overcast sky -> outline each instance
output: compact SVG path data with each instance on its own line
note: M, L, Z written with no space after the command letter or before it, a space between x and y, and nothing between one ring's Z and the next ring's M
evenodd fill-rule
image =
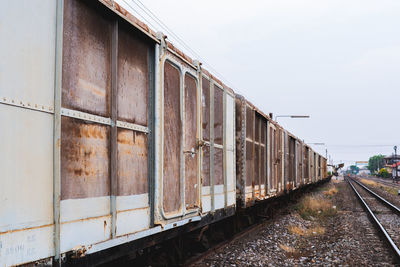
M400 1L338 0L312 0L220 1L139 0L146 6L210 65L219 72L233 89L244 96L266 113L272 112L276 115L297 114L311 115L311 119L299 119L279 118L279 123L307 143L322 142L327 146L312 146L323 155L326 148L336 163L343 160L347 165L357 160L366 160L375 153L390 154L393 150L393 145L400 143ZM156 30L162 30L155 22L150 20L132 0L117 0L129 10L127 3L150 22ZM167 34L172 41L184 50L171 36Z

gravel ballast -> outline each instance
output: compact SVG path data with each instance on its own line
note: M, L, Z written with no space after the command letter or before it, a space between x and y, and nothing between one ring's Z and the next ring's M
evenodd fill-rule
M325 216L318 216L304 215L299 208L299 204L288 207L282 210L272 219L264 223L262 227L237 240L230 243L197 262L192 266L328 266L394 266L394 259L386 244L380 237L349 186L344 180L332 180L311 194L316 198L329 201L335 211ZM331 194L327 193L331 188L335 188Z

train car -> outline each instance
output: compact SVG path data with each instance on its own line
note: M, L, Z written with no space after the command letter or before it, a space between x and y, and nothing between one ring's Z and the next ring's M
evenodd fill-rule
M295 136L283 128L242 96L236 94L236 154L237 203L238 207L244 208L255 205L255 203L266 199L284 194L308 184L317 182L327 176L322 176L321 157L308 146Z
M274 188L270 188L269 176L268 157L268 133L269 117L264 114L242 96L236 94L236 153L237 165L236 169L237 185L237 193L238 205L244 208L251 205L258 201L266 199L270 193Z
M236 204L235 155L234 131L235 103L233 91L166 41L165 36L156 34L116 4L108 1L26 1L22 10L17 2L10 3L0 11L0 24L14 25L13 29L2 27L0 32L9 39L1 49L2 64L0 121L8 127L0 132L2 153L0 186L1 190L0 213L0 265L14 265L53 257L57 260L68 251L81 250L88 254L199 220L208 214L222 210L225 216L232 215Z
M303 184L305 185L310 183L311 181L310 161L310 147L303 143L302 145L303 157Z
M0 57L0 122L4 126L0 132L1 155L0 200L0 266L18 265L28 263L46 264L59 263L71 257L87 256L129 243L135 243L137 249L156 243L155 235L160 241L183 232L178 229L192 230L234 215L237 209L254 205L259 201L282 194L300 186L317 181L317 161L319 165L319 179L324 178L324 160L317 160L317 154L245 99L235 95L234 91L170 43L164 34L155 32L113 1L61 0L24 1L23 9L19 1L9 2L0 10L0 25L13 25L13 27L0 27L0 35L7 37L7 42L1 42Z
M283 137L283 128L279 126L276 122L271 121L269 125L269 150L270 154L269 159L269 165L270 167L268 172L270 176L269 182L269 188L270 196L276 196L282 194L284 190L284 183L283 179L284 175L284 164L283 166L284 159L283 148L284 150Z

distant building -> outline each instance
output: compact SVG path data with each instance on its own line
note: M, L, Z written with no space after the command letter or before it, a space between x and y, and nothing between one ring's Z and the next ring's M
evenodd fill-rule
M392 178L396 176L396 167L397 169L397 176L400 176L400 155L389 155L391 156L387 156L384 158L385 164L385 168L388 172L392 174Z
M370 171L367 169L360 169L358 173L360 175L365 176L370 175Z

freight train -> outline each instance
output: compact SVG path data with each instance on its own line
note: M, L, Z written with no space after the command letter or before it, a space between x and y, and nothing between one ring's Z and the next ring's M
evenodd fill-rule
M0 171L0 266L20 265L28 263L49 264L63 264L71 253L76 257L97 255L128 244L138 247L156 243L170 235L192 230L232 216L238 211L327 178L327 160L280 125L201 66L201 62L191 59L174 46L161 32L155 32L112 0L27 0L23 1L7 1L0 10L0 89Z

